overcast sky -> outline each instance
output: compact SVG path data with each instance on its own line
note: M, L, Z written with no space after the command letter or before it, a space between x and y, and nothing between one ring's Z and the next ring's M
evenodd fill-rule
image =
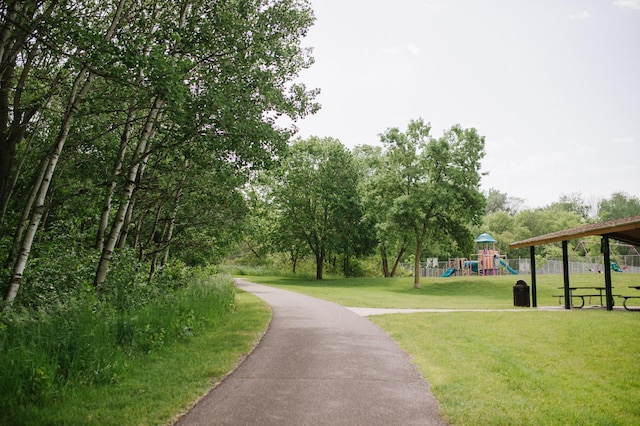
M379 145L379 134L394 126L404 130L411 119L421 118L432 124L432 134L437 137L454 124L475 128L486 138L483 189L493 188L524 200L527 207L540 207L558 200L560 196L580 192L588 203L620 191L640 197L640 0L341 0L311 0L317 19L304 44L314 48L315 65L300 76L303 83L320 89L321 112L297 123L301 136L335 137L350 148L362 144Z

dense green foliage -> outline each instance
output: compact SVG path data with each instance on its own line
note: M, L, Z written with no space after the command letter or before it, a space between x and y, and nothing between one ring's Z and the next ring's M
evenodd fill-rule
M116 384L126 375L128 364L139 358L145 358L159 350L190 339L227 317L235 309L235 289L230 277L220 276L214 277L211 269L171 269L166 271L155 286L135 285L124 282L112 289L104 302L95 300L90 291L83 297L77 296L55 306L49 305L34 309L15 309L2 315L0 329L0 363L5 366L0 372L0 422L7 425L29 407L51 403L58 393L78 386Z
M359 194L357 190L358 177L351 153L338 141L329 138L325 139L310 138L296 141L291 146L290 156L285 159L280 167L274 170L269 176L268 195L268 208L274 212L275 220L272 239L281 250L291 252L293 258L310 252L316 260L316 278L322 280L325 260L331 256L340 256L343 260L345 276L349 276L350 270L348 264L350 257L361 254L367 250L367 242L363 236L367 232L362 225L363 210Z
M362 146L351 151L334 138L292 140L295 121L317 111L316 91L298 82L298 73L312 65L311 51L301 44L315 18L307 0L79 1L64 0L38 1L17 0L0 4L0 290L3 295L0 318L0 394L0 410L6 418L20 408L50 400L59 389L117 382L129 361L184 340L233 308L233 292L227 279L207 280L213 269L195 269L233 257L242 263L322 278L325 272L347 276L400 275L399 262L413 259L417 267L426 256L466 255L475 235L492 232L502 252L512 257L524 253L508 250L508 243L598 219L607 220L640 213L640 200L620 193L601 201L596 214L574 193L543 209L521 210L521 201L491 189L484 197L479 189L484 140L475 130L454 126L436 139L422 120L411 121L405 133L391 128L381 135L382 147ZM539 255L557 255L558 248L550 244Z
M296 81L299 73L314 61L300 42L315 19L306 0L242 0L170 2L82 1L55 0L50 2L14 1L2 4L0 50L0 256L7 271L1 284L6 306L31 303L20 299L20 287L28 287L29 264L71 243L87 257L81 263L94 265L93 285L98 293L110 286L108 275L117 252L130 247L140 263L149 264L149 279L173 257L196 265L221 257L238 235L238 226L247 211L240 189L256 171L270 167L287 149L287 143L296 128L284 124L316 111L315 93Z

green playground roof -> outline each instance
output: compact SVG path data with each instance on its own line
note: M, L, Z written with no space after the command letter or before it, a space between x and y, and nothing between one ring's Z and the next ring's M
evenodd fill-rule
M479 236L479 237L475 239L475 242L480 243L492 242L496 242L496 240L490 235L486 233L484 233Z
M508 246L511 248L517 248L528 247L581 238L588 236L606 236L616 240L635 245L640 245L640 215L603 222L584 225L577 227L552 233L512 243Z

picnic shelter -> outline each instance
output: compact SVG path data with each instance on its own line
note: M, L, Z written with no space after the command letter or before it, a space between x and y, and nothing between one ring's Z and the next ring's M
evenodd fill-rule
M601 236L601 250L604 257L604 269L606 304L607 311L613 309L613 298L611 280L610 239L634 245L640 245L640 215L598 223L584 225L512 243L508 246L512 249L530 247L532 306L537 307L536 282L535 247L540 245L561 242L562 246L564 285L564 302L566 310L571 308L571 296L569 280L569 264L568 241L589 236Z

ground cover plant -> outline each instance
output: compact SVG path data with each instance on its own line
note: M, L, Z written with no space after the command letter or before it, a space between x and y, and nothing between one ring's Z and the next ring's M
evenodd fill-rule
M463 308L486 309L486 312L423 313L374 316L370 319L390 334L413 359L429 382L447 420L455 425L508 424L550 425L555 424L606 424L617 425L640 424L640 408L637 403L640 390L640 313L617 310L609 312L601 308L538 310L518 307L518 312L491 312L492 308L513 308L512 287L517 277L529 281L529 277L502 276L498 277L433 278L424 280L421 290L413 289L410 278L396 279L338 279L321 282L269 277L253 277L249 279L333 301L348 306L399 308ZM557 295L563 279L560 275L538 276L538 306L558 306ZM614 294L633 292L628 286L637 284L638 275L616 273L613 277ZM602 285L604 277L598 273L570 276L572 285Z
M237 295L231 278L202 271L184 276L176 274L166 281L177 287L154 294L140 290L138 295L131 287L125 299L130 303L89 303L90 298L71 301L56 310L52 307L26 316L17 311L3 316L0 331L0 361L5 367L0 372L0 424L143 424L165 424L178 413L184 410L233 367L237 362L255 343L266 327L270 316L269 308L254 297L243 293Z

